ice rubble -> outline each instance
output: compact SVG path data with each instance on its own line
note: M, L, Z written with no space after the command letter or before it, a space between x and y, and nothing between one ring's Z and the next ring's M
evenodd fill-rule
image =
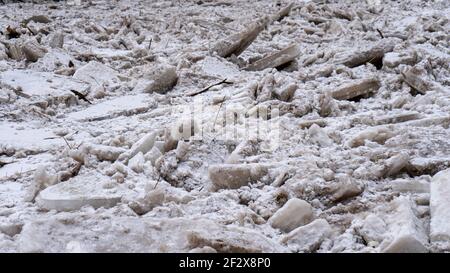
M62 4L36 1L21 3L21 14L10 14L20 4L11 2L0 7L0 28L0 252L414 252L449 252L449 139L450 111L448 35L450 9L447 2L399 1L388 5L374 1L304 1L288 2L228 0L217 3L213 1L119 1L115 3L99 0Z

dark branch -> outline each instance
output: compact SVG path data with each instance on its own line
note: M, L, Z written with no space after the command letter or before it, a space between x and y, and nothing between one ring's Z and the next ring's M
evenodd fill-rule
M379 34L381 37L382 38L384 38L384 36L382 32L380 31L382 30L376 29Z
M227 79L225 79L217 83L211 85L197 92L191 93L190 92L189 96L195 96L199 94L203 93L207 91L211 88L218 85L225 83L228 84L232 84L232 82L228 82Z

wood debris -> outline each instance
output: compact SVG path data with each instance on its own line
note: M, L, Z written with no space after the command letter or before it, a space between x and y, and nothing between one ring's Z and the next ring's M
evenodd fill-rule
M93 104L85 97L87 96L75 90L69 90L79 98L77 99L80 99L89 103L89 104Z
M223 84L230 84L234 83L226 80L228 79L224 79L220 81L220 82L212 84L205 88L199 91L193 92L194 93L189 93L188 96L195 96L203 93L207 91L213 87L216 86Z

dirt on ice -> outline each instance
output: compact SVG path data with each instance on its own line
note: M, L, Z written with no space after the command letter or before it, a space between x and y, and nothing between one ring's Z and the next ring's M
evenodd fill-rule
M450 4L444 0L427 1L337 0L295 1L199 0L144 1L118 0L34 1L0 1L0 85L0 252L450 252Z

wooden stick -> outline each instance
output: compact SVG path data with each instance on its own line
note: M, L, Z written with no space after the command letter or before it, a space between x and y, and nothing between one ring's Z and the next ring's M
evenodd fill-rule
M382 32L380 31L382 30L376 29L379 34L381 37L382 38L384 38L384 36Z
M69 148L69 149L73 149L72 148L64 136L62 136L62 138L65 142Z
M195 96L199 94L203 93L207 91L211 88L218 85L225 83L228 84L232 84L232 82L228 82L226 78L221 81L217 83L211 85L199 91L192 93L188 94L188 96Z

